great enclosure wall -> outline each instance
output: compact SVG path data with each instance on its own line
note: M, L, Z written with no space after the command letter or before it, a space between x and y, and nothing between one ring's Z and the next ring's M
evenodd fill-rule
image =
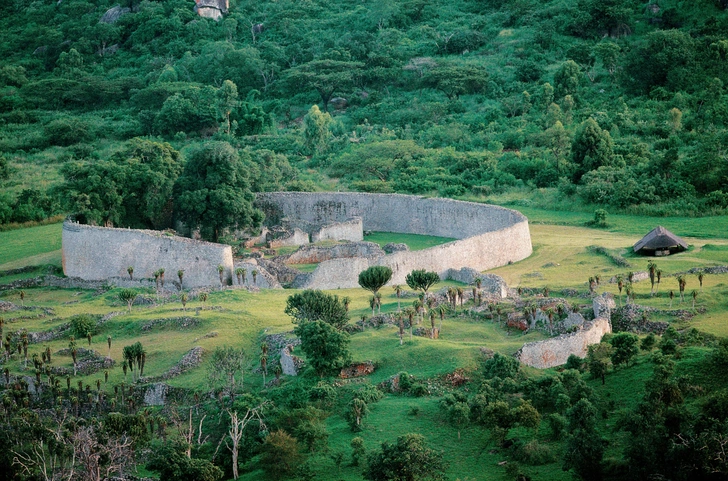
M462 280L462 272L479 272L522 260L531 255L532 247L527 218L519 212L497 206L437 198L428 198L396 194L278 192L258 194L257 205L265 212L267 228L283 226L288 236L270 243L301 245L326 239L360 241L364 231L427 235L457 239L451 242L416 251L402 250L386 253L365 243L356 244L345 256L321 261L313 272L295 276L294 288L327 289L358 287L358 274L372 265L389 266L393 272L390 284L404 284L406 274L417 269L435 271L444 279L449 277ZM63 267L66 276L87 281L107 281L114 285L149 286L156 270L163 268L170 279L179 271L184 271L184 288L216 286L234 283L236 266L230 246L179 237L163 232L89 226L66 221L62 227ZM261 279L260 287L280 287L276 272L266 272L265 265L254 260L246 260L247 279L254 268ZM598 336L587 329L568 336L569 351L585 355L585 346ZM542 359L530 347L523 362L540 367L550 367L555 360ZM127 272L128 267L133 267L133 281ZM555 339L550 339L549 349L553 352ZM599 332L607 329L599 322Z

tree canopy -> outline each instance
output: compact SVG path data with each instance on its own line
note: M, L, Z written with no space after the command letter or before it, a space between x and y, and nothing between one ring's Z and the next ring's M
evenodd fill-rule
M368 464L364 474L364 478L371 481L438 481L445 480L445 464L442 453L436 451L426 446L424 437L419 434L406 434L398 437L396 443L382 442L380 450L370 455L368 459Z
M387 266L373 266L359 273L358 280L359 285L364 289L368 290L375 294L385 285L389 282L392 276L392 269Z
M177 217L189 227L195 229L199 228L203 237L215 241L222 235L224 230L230 228L257 230L263 220L263 214L253 206L254 197L250 188L248 172L237 151L228 142L210 142L203 145L192 153L184 169L175 186L175 210Z
M319 290L304 290L302 292L289 296L286 302L285 313L292 317L294 323L301 323L313 321L322 321L340 330L349 321L348 312L343 302L339 299L337 295L328 294Z

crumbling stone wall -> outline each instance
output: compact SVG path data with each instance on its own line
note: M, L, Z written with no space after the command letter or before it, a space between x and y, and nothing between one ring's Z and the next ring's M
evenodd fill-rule
M586 358L588 345L599 343L603 335L611 332L611 325L609 320L605 318L599 318L584 325L584 328L573 333L537 342L526 343L516 354L520 362L533 367L544 369L565 364L569 356L573 354L581 358Z
M311 240L313 243L325 240L346 240L354 242L358 242L363 240L363 222L361 217L357 217L341 222L336 222L327 224L315 230L311 234Z
M268 247L272 249L289 246L300 246L309 244L309 235L305 232L298 228L294 228L293 231L287 233L287 235L283 237L270 239L268 242Z
M259 193L257 203L264 211L269 223L284 223L305 230L335 222L344 222L352 217L361 216L364 230L416 234L455 238L459 240L419 251L396 252L376 259L340 260L324 261L296 287L325 289L357 287L359 272L373 265L386 265L393 269L392 285L405 283L405 276L414 269L424 269L438 272L445 279L449 270L469 267L480 271L500 266L526 258L532 251L527 218L518 212L495 206L453 200L393 194L339 193Z
M314 246L315 245L304 246L292 254L278 258L286 264L311 264L341 258L351 258L355 257L376 258L384 256L385 252L380 248L378 244L370 242L353 242L328 247Z
M155 271L164 267L166 281L170 283L176 279L178 270L184 270L183 284L185 288L209 286L219 286L220 282L217 266L224 266L224 279L229 283L233 276L233 262L232 251L230 246L172 236L156 231L109 228L83 225L67 221L63 224L62 239L62 260L64 275L71 277L77 277L84 280L105 280L111 278L128 278L127 268L131 266L134 270L133 275L134 279L153 279Z

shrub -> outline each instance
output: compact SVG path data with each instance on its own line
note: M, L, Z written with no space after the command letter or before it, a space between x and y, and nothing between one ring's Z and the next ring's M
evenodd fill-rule
M72 117L66 117L50 121L44 128L44 132L47 140L51 145L67 146L81 142L85 142L91 139L91 130L88 124L80 119Z
M555 458L554 454L549 446L541 443L535 439L527 443L518 447L513 456L518 460L529 465L542 465L554 462Z
M85 338L88 333L94 334L96 333L97 325L96 321L89 314L81 314L72 317L70 322L71 324L71 330L75 338L78 339Z

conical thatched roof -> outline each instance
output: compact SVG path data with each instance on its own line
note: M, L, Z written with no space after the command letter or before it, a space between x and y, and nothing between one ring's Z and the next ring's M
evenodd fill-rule
M638 252L650 254L656 251L681 251L688 248L688 244L683 240L662 226L658 226L636 243L633 248L634 252Z

